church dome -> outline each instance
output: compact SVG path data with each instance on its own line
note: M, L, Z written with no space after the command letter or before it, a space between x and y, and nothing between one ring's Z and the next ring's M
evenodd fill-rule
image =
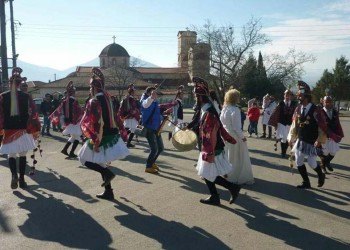
M104 48L101 52L99 56L116 57L130 57L128 53L125 48L118 44L114 43L112 43Z

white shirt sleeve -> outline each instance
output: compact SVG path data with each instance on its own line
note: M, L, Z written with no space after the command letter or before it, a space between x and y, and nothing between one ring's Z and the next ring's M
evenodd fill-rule
M142 104L143 108L147 108L150 107L154 100L150 97L148 97L148 98L142 101Z
M233 112L231 114L232 123L233 129L238 135L242 140L244 138L244 136L241 125L241 113L239 109L240 108L234 108Z

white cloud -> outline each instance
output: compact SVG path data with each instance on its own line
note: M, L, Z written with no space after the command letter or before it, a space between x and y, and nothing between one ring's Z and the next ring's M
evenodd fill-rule
M343 0L341 1L337 1L327 4L320 9L326 12L350 12L350 0Z

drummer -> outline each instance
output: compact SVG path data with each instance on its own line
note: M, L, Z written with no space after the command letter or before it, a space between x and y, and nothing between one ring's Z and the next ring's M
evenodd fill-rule
M184 86L182 85L181 84L178 88L176 96L174 100L175 101L175 105L173 106L171 115L172 117L171 121L169 122L169 126L181 124L183 123L183 106L182 102L183 98L183 90ZM172 136L172 132L169 132L169 134L168 139L170 140Z

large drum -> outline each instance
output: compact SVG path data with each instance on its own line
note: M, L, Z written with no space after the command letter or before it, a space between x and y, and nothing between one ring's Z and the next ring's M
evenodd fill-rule
M182 128L186 126L186 124L182 123L184 124L180 124L179 127L177 126L174 128L172 138L172 143L175 148L180 151L189 151L195 148L197 144L197 137L195 133L193 131L189 130L181 130Z

